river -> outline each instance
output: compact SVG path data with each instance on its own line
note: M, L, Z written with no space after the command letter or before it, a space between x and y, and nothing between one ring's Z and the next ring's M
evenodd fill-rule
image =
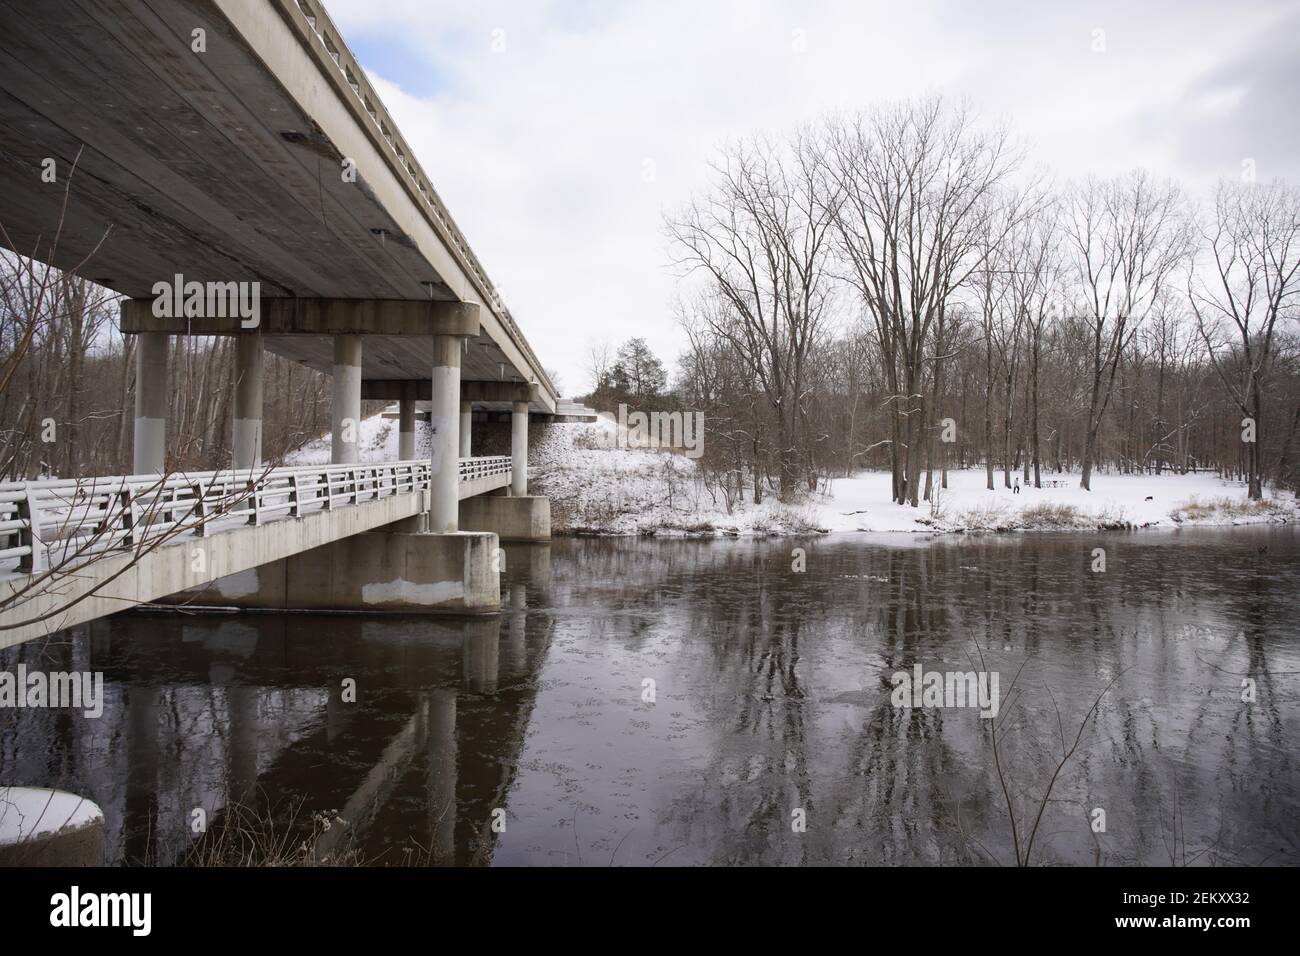
M330 615L194 614L136 611L0 653L0 669L102 670L106 701L98 719L67 710L0 710L0 783L61 787L92 798L105 810L111 862L156 864L221 856L237 848L375 864L546 865L830 864L1294 864L1300 861L1300 537L1293 526L1130 533L954 537L844 535L794 540L561 539L548 546L507 546L502 614L472 619ZM932 707L893 688L920 671L997 675L997 716L947 697Z

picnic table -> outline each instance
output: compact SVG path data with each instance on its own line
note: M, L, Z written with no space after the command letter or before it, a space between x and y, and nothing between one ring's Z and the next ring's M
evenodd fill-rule
M1047 488L1058 488L1067 487L1069 483L1067 480L1062 479L1042 480L1042 487Z

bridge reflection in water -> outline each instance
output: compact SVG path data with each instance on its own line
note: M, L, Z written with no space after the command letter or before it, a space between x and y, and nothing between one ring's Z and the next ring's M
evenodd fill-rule
M6 781L51 780L94 801L105 811L109 862L168 864L215 854L226 827L257 828L241 837L299 851L305 839L316 858L382 864L466 865L491 861L493 810L504 808L553 625L527 611L543 598L549 570L549 547L507 544L502 614L473 617L277 614L199 615L141 612L116 616L3 652L4 668L104 672L103 716L92 720L66 708L0 712L1 763ZM196 809L202 809L207 833L195 835ZM324 830L317 815L333 822Z

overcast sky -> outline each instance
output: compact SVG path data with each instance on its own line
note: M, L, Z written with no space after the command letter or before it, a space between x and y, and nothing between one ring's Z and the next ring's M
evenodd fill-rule
M771 2L764 0L383 0L327 0L327 8L543 362L559 373L566 395L586 391L588 344L642 335L670 366L684 345L671 313L677 280L670 268L661 222L705 183L705 162L720 143L759 131L779 133L825 112L936 92L966 100L990 121L1007 120L1035 158L1061 179L1086 173L1113 174L1141 165L1181 180L1192 193L1204 195L1219 176L1237 177L1250 159L1260 179L1300 179L1300 2L963 3Z

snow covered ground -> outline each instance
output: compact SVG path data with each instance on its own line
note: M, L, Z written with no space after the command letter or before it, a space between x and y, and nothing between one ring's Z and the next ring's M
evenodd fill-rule
M1248 502L1244 483L1222 480L1212 474L1154 476L1094 473L1091 492L1080 489L1078 475L1043 474L1043 482L1059 482L1061 487L1022 487L1020 495L1002 487L1002 474L995 471L995 491L988 491L983 468L949 472L949 488L940 490L936 504L922 501L917 509L890 503L890 474L876 471L833 480L827 492L787 507L769 496L760 507L742 500L728 513L720 494L712 494L696 480L696 462L681 455L616 447L617 425L606 417L593 424L551 425L530 450L530 492L552 498L552 530L561 533L688 535L790 534L824 532L935 532L1041 530L1093 530L1109 528L1165 528L1193 525L1223 525L1296 520L1298 503L1292 493L1267 488L1264 503ZM397 459L397 421L374 416L360 423L360 458L364 462ZM323 436L286 457L286 464L311 464L329 461L329 436ZM428 455L430 439L427 423L417 422L417 456Z
M569 533L686 535L791 533L819 531L814 504L786 508L772 498L759 507L742 503L729 515L721 495L713 495L698 482L695 461L677 454L616 446L617 425L604 417L596 423L551 426L530 457L530 492L551 497L552 532Z
M1091 492L1078 487L1079 475L1043 475L1044 482L1057 482L1060 487L1022 487L1020 494L1002 487L1002 474L995 473L995 491L988 491L983 468L949 472L948 489L940 489L936 505L924 501L915 509L890 503L890 474L866 471L852 478L835 479L825 494L814 495L800 505L786 506L769 497L761 506L739 501L729 514L720 496L712 496L694 480L696 463L678 455L615 447L616 424L606 419L592 425L553 426L534 457L532 490L552 497L553 530L615 534L744 534L870 531L874 532L1084 530L1289 521L1296 518L1296 499L1291 493L1269 489L1265 503L1248 503L1245 485L1206 474L1179 476L1094 474Z
M358 428L359 449L358 454L359 460L364 463L397 460L399 445L398 423L396 419L387 419L379 414L362 420ZM285 466L327 464L331 456L331 438L328 433L285 455ZM416 457L424 457L430 454L431 435L429 423L425 421L416 421Z
M1172 527L1197 524L1237 524L1295 519L1296 501L1291 493L1271 491L1265 503L1248 502L1245 482L1224 481L1213 474L1173 475L1129 475L1093 473L1090 492L1079 487L1079 474L1043 474L1043 483L1056 482L1057 487L1036 488L1022 485L1019 494L1003 486L1003 474L995 472L995 490L989 492L983 468L949 472L948 489L940 489L936 506L925 502L915 509L890 503L890 474L871 472L834 480L819 510L822 525L831 531L1018 530L1091 530L1109 528Z

